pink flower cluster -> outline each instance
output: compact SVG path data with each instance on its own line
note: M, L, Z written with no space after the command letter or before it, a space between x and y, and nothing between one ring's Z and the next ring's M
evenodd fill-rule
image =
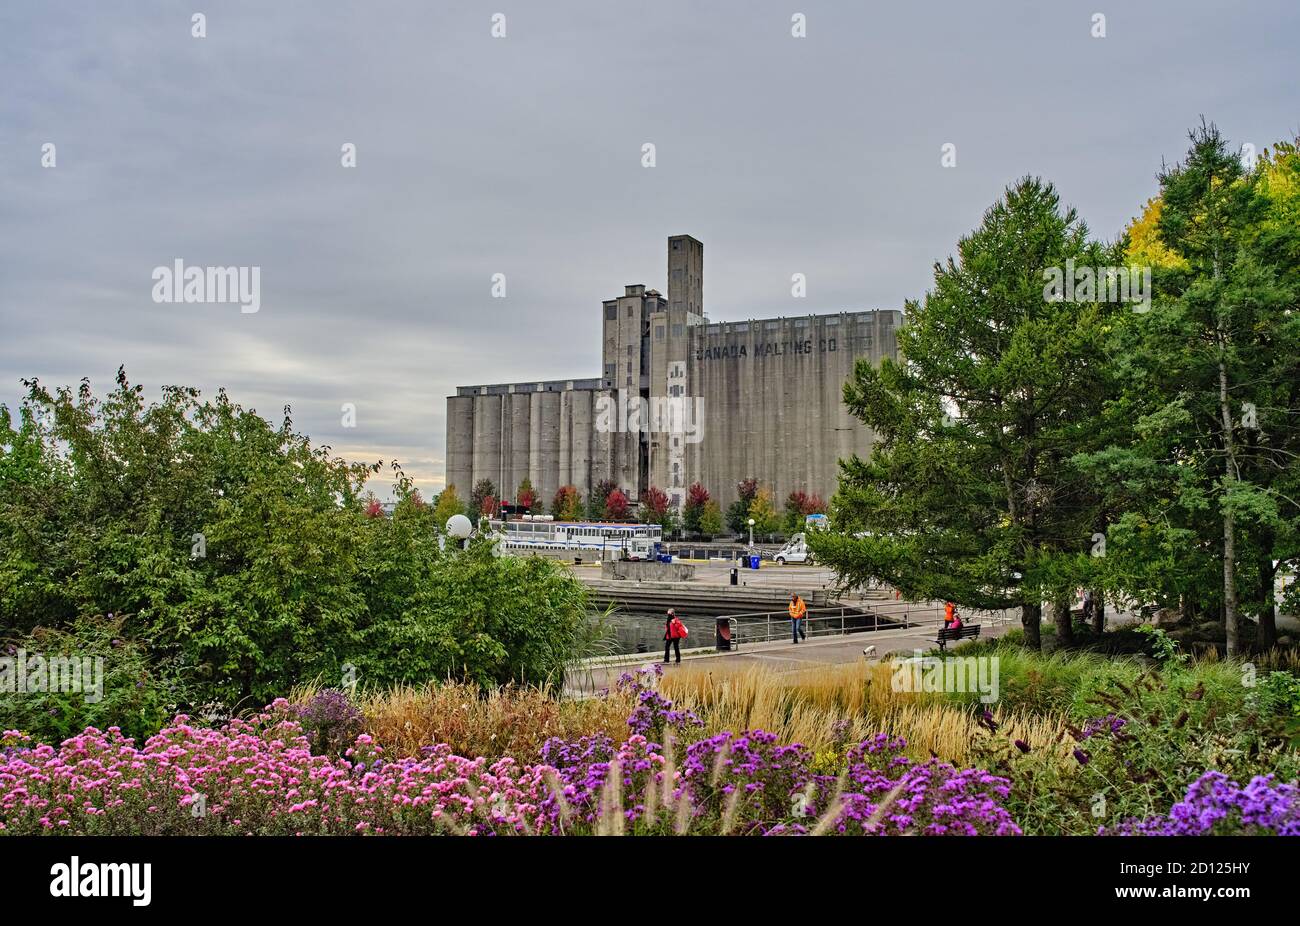
M540 769L522 769L509 757L494 763L452 755L447 745L428 748L424 757L387 761L368 735L360 735L344 758L313 755L298 723L288 717L289 704L281 698L265 713L215 729L191 726L184 714L140 747L114 727L104 732L91 728L56 748L31 744L28 737L11 730L0 737L0 832L92 834L396 834L529 832L544 786Z
M801 833L830 806L835 779L811 775L806 747L779 745L771 733L722 734L687 745L679 765L635 727L622 744L600 735L568 742L554 738L543 747L540 764L455 756L447 744L426 747L421 756L389 759L367 734L358 735L343 755L314 754L294 709L282 698L261 714L214 729L192 726L184 714L139 747L115 727L103 732L92 728L54 748L11 730L0 737L0 833L59 833L94 835L251 834L267 835L401 834L553 834L601 830L659 832ZM882 735L850 751L846 787L829 832L1019 833L1001 804L1009 783L985 772L933 763L914 766L898 754L903 744ZM648 722L667 717L672 705L643 699L634 718Z

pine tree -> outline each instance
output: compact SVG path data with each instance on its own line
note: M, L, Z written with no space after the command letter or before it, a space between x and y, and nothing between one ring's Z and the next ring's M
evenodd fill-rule
M907 323L898 333L900 360L885 359L879 368L860 360L844 391L849 410L876 433L872 456L842 461L841 487L832 502L832 530L809 538L816 555L854 585L883 579L914 599L950 600L975 608L1020 607L1027 645L1038 648L1042 600L1060 601L1084 556L1097 514L1088 479L1068 461L1100 439L1094 422L1107 389L1104 359L1096 355L1110 316L1121 308L1053 297L1045 283L1070 260L1081 267L1111 264L1072 209L1063 208L1053 186L1029 177L1007 189L1005 197L988 210L980 227L958 243L958 257L935 267L934 285L921 304L907 304Z
M1273 164L1248 172L1214 126L1203 125L1192 133L1186 160L1160 175L1161 192L1154 222L1157 240L1139 238L1148 253L1167 254L1156 266L1157 297L1151 312L1131 321L1123 346L1125 395L1111 408L1129 422L1129 437L1111 450L1086 458L1105 478L1114 506L1123 510L1107 536L1114 538L1108 558L1116 585L1136 598L1181 605L1186 616L1218 612L1229 656L1242 652L1241 619L1247 612L1259 618L1261 643L1272 645L1274 560L1294 556L1296 453L1300 452L1299 321L1296 316L1298 231L1293 223L1270 224L1270 218L1287 215L1285 184L1271 190L1265 181Z

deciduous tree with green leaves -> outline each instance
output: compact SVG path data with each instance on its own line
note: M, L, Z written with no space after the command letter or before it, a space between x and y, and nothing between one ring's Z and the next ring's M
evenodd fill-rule
M1246 614L1259 620L1259 643L1272 645L1274 562L1295 559L1297 456L1300 451L1300 316L1296 312L1300 227L1286 220L1294 208L1295 151L1284 145L1276 156L1248 171L1214 126L1203 124L1190 135L1191 145L1183 162L1160 173L1160 194L1130 237L1130 249L1155 257L1156 298L1150 311L1121 329L1122 394L1108 409L1110 417L1127 425L1126 438L1108 449L1080 457L1111 495L1111 507L1121 512L1110 531L1107 560L1114 582L1137 599L1181 606L1185 613L1219 615L1229 655L1242 652L1241 623Z
M485 543L464 556L456 545L440 551L435 514L394 463L396 506L392 518L366 516L366 487L381 465L343 461L294 430L288 409L278 427L220 393L206 401L193 389L168 386L154 403L119 370L116 387L100 399L87 382L52 392L33 379L17 415L0 408L0 642L84 638L87 653L115 636L156 675L140 682L178 708L216 700L231 708L265 704L302 683L341 679L350 663L362 684L421 683L450 676L497 682L559 680L563 650L588 636L582 586L560 565L493 556ZM87 716L136 728L141 718L110 718L101 712ZM140 700L114 697L113 701L137 710Z
M434 519L439 529L444 529L447 522L453 515L465 513L465 509L453 484L448 484L440 494L434 507Z

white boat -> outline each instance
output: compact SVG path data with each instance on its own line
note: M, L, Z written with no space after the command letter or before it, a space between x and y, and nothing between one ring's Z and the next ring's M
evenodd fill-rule
M514 556L531 552L564 556L588 553L591 559L605 559L611 557L627 560L651 560L658 552L662 539L662 528L658 525L609 522L566 522L538 519L531 520L489 521L491 530L499 549Z

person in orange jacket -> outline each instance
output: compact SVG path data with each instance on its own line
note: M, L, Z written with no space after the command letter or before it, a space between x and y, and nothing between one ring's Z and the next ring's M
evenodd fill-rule
M961 620L955 609L954 603L948 600L945 605L944 628L952 630L959 629L962 625Z
M801 637L806 639L806 632L804 625L807 609L805 604L797 593L792 593L788 609L791 618L793 642L798 645Z

